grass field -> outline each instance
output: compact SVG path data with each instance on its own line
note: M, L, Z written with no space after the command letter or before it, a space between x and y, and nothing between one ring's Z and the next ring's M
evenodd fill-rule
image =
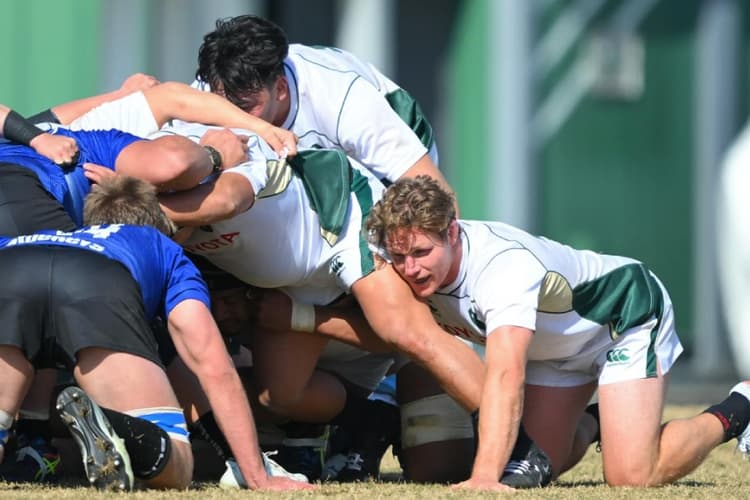
M601 459L592 447L583 462L552 485L544 489L518 492L512 496L518 499L558 499L571 500L588 499L659 499L666 500L687 498L712 500L741 499L750 499L750 464L734 451L735 440L715 450L701 467L674 485L666 487L650 489L609 488L602 483ZM261 493L246 491L224 491L213 485L198 485L196 489L184 492L171 491L167 492L141 491L129 494L129 498L154 500L171 498L211 500L220 498L329 499L374 499L381 498L438 499L446 498L457 499L487 498L491 494L456 492L444 486L431 485L427 486L401 483L398 465L389 452L384 459L381 469L383 478L380 482L341 485L335 484L326 484L311 492L283 493ZM57 500L105 498L124 495L113 493L100 493L87 487L46 487L13 485L0 482L0 499ZM668 418L694 415L704 408L696 406L670 406L667 411Z

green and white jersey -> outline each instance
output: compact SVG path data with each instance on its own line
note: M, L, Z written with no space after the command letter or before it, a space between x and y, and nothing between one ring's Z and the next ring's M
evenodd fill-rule
M282 126L298 135L300 148L318 147L340 149L363 165L380 179L394 181L434 146L433 131L415 100L406 92L372 66L342 49L314 47L291 43L285 65L291 100L290 113ZM206 90L209 86L196 80L192 86Z
M463 256L459 274L454 282L438 290L428 301L438 323L448 332L483 345L488 334L503 326L518 326L535 331L528 353L528 360L562 360L599 351L629 330L656 319L655 338L666 303L671 304L657 279L637 260L576 249L542 237L536 237L514 227L496 222L460 221Z

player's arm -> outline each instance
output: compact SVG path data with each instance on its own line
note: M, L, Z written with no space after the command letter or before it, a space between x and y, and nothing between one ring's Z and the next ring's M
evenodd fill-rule
M58 123L67 124L99 105L125 96L133 92L150 88L160 83L155 77L141 73L137 73L128 77L119 88L113 91L72 101L54 106L46 113L41 113L31 118L33 119L37 116L42 117L49 113L52 117L56 118Z
M143 140L134 142L125 147L118 155L115 164L115 170L119 173L143 179L155 185L159 191L186 190L196 186L208 176L224 168L229 168L246 159L247 155L246 137L235 134L227 129L207 131L201 139L201 143L197 144L185 137L173 135L163 136L153 140ZM219 160L215 158L213 153L203 146L212 146L218 154Z
M518 432L523 410L526 356L529 345L533 336L533 331L526 328L511 326L498 327L488 335L486 346L486 374L482 391L479 416L479 444L470 479L459 486L476 489L508 489L498 482L510 457Z
M299 331L335 339L370 352L392 352L394 348L379 338L370 326L356 301L350 295L333 304L324 306L298 303L282 292L272 289L256 291L252 296L253 317L257 325L269 330L286 331Z
M311 486L284 478L269 478L265 472L251 409L243 386L226 349L217 326L205 304L197 300L189 299L181 302L170 311L168 318L168 327L177 351L184 362L197 377L208 399L218 424L227 440L245 480L251 489L303 489Z
M71 162L78 152L78 147L76 142L73 138L46 133L37 127L30 121L8 107L0 103L0 136L13 142L31 147L38 153L59 164Z
M259 118L245 112L224 98L216 94L201 91L179 82L166 82L144 91L144 95L148 102L157 123L161 126L170 120L175 119L191 122L228 127L241 128L254 132L262 138L278 153L283 156L296 153L296 136L291 132L277 127Z
M197 226L206 225L233 217L251 208L255 199L255 189L248 178L232 171L228 170L219 175L213 183L205 183L187 191L175 193L162 193L159 197L162 208L165 214L179 226Z
M337 139L349 155L361 163L378 177L394 182L401 177L415 177L419 175L427 175L434 178L449 192L455 193L416 134L390 106L380 93L366 81L360 79L353 83L341 110L336 133Z

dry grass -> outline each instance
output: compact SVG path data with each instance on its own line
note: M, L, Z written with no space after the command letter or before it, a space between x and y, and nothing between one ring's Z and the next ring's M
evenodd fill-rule
M734 443L727 443L714 451L700 468L676 484L668 487L647 489L609 488L602 483L600 457L592 448L582 462L553 485L542 490L516 492L513 498L577 500L582 499L659 499L666 500L687 498L712 500L745 499L750 498L750 476L747 472L750 465L734 452ZM320 486L316 491L290 494L278 493L258 493L247 491L224 491L213 485L201 485L196 489L184 492L164 492L142 491L129 494L127 498L152 500L173 498L211 500L225 498L323 499L378 498L440 499L444 498L459 499L487 498L488 494L455 492L443 486L426 486L400 483L398 465L388 452L382 465L383 477L382 482L351 485L339 485L333 484ZM100 493L85 487L76 488L21 486L0 483L0 499L50 500L87 499L110 497L117 493ZM668 408L667 416L671 418L693 415L703 408L693 406L673 406Z

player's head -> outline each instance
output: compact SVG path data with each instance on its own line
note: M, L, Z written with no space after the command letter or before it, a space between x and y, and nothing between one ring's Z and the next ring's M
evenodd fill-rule
M231 18L221 19L216 22L216 29L204 36L199 52L196 78L209 84L213 91L224 96L231 102L247 112L271 122L277 121L275 116L280 112L274 106L280 98L286 100L288 96L288 89L283 64L288 52L288 42L285 34L279 26L265 19L251 15L244 15Z
M437 181L428 176L421 175L414 178L401 178L386 190L382 199L373 206L366 223L366 228L371 243L386 251L395 269L409 284L418 296L430 296L436 289L450 281L458 268L457 250L460 246L458 227L453 196L442 188Z
M123 175L117 175L92 186L92 190L86 198L83 213L84 225L113 224L124 224L152 226L171 238L177 231L176 225L164 214L159 204L155 187L146 181Z
M191 261L196 265L208 287L211 298L211 312L223 336L232 336L250 332L250 318L249 295L250 286L227 272L217 267L205 258L194 254L187 254Z

